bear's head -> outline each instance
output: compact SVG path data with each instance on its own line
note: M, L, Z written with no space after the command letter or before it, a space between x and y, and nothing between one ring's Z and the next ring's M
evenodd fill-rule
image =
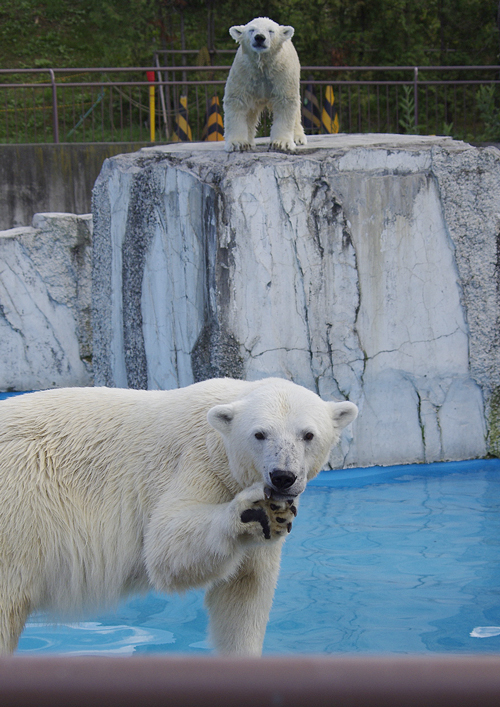
M229 31L231 37L241 45L244 51L249 52L254 52L258 55L277 51L285 41L291 39L294 33L294 28L290 26L283 26L267 18L260 17L253 20L245 25L231 27Z
M265 380L247 395L234 402L213 407L208 413L208 423L222 435L232 475L243 488L262 480L269 493L274 499L289 500L294 498L304 491L307 481L317 475L327 460L332 446L339 441L341 430L356 418L359 409L351 402L326 402L310 391L289 381L271 378Z

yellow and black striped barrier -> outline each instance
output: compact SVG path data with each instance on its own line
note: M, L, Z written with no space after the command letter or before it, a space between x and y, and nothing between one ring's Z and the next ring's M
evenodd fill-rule
M202 141L224 141L224 129L222 116L219 99L216 95L211 98L207 113L207 119L202 134Z
M304 94L304 98L302 108L302 120L304 129L314 132L318 130L321 126L321 112L317 96L315 94L313 84L307 84Z
M339 121L336 107L334 94L332 86L327 86L325 92L323 103L323 109L321 115L321 132L325 134L333 134L339 132Z
M180 96L179 103L179 107L175 117L175 123L172 138L174 142L192 141L192 133L188 121L187 96Z

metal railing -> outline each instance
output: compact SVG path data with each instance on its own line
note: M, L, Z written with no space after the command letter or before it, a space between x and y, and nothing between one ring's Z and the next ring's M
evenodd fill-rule
M186 66L161 66L158 54L153 67L0 70L0 143L149 141L152 135L149 115L153 115L157 142L179 140L179 118L184 117L189 127L191 140L203 140L209 106L217 101L221 111L223 92L230 65ZM301 82L305 133L326 132L322 117L324 110L337 115L340 132L384 132L434 134L448 134L467 140L491 138L500 120L497 116L496 95L500 81L500 66L403 67L331 67L303 66ZM152 87L157 92L152 114L150 99ZM266 116L260 134L267 134Z

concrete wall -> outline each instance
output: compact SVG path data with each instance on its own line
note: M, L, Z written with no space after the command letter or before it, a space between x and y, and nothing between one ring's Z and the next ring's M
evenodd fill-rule
M90 213L92 188L105 159L113 155L135 151L149 143L106 143L102 144L46 144L0 145L0 231L20 226L31 226L34 214L42 212L64 212L78 214Z

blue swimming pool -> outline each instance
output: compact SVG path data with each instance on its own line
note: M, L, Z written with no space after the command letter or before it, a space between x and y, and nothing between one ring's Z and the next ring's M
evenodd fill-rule
M479 461L324 472L311 483L303 495L294 528L285 545L280 577L265 642L265 653L479 653L500 652L500 460ZM41 616L32 616L21 638L18 654L46 654L50 653L124 655L152 652L209 653L205 638L207 623L202 592L191 592L182 597L153 594L123 603L115 613L99 614L82 623L47 626Z

